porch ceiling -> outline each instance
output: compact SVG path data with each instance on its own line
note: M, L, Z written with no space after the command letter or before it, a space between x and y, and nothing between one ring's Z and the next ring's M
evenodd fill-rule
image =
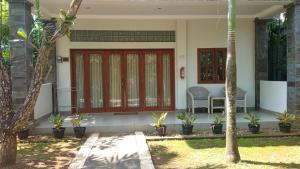
M226 17L227 11L227 0L84 0L78 14L78 18L105 18L110 19L117 18L154 18L177 19L183 18L187 19L200 18L219 18ZM254 17L266 18L280 12L283 8L283 6L292 2L292 0L237 0L237 13L239 18L256 18ZM45 15L51 17L56 17L59 9L66 9L72 0L41 0L41 6ZM28 1L34 2L34 0L30 0Z

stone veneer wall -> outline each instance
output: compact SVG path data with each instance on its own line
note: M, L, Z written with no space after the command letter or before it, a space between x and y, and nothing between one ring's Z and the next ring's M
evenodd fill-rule
M294 4L290 6L287 11L288 24L287 51L287 73L288 89L287 95L288 93L287 103L288 111L297 115L297 125L300 126L300 71L300 0L294 0Z
M268 80L268 35L267 24L268 20L263 20L256 18L255 21L255 108L258 110L260 107L260 80Z
M12 88L12 92L14 105L18 108L24 101L27 94L29 88L33 70L32 58L33 54L32 48L27 41L22 40L16 33L18 28L22 28L28 33L30 32L33 21L32 19L31 10L32 4L25 0L9 0L9 15L10 19L9 22L10 30L11 62L11 68Z

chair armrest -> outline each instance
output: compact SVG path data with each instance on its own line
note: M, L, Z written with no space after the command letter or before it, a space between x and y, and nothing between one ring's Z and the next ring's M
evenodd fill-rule
M189 103L188 104L194 105L194 97L192 93L188 91L187 90L188 101Z

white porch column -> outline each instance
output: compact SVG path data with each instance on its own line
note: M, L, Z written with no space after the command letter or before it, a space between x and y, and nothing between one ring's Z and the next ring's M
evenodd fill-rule
M176 78L175 77L176 83L176 109L186 109L186 98L187 78L187 30L187 21L185 20L177 20L176 35L176 74L175 72ZM180 70L183 66L184 70L185 76L183 80L180 77Z

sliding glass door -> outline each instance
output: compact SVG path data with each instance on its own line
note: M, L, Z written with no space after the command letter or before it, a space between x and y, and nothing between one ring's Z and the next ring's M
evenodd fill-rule
M173 50L159 49L157 50L72 50L71 57L72 104L72 111L89 112L105 112L150 111L173 110L175 105L174 80L174 57Z

